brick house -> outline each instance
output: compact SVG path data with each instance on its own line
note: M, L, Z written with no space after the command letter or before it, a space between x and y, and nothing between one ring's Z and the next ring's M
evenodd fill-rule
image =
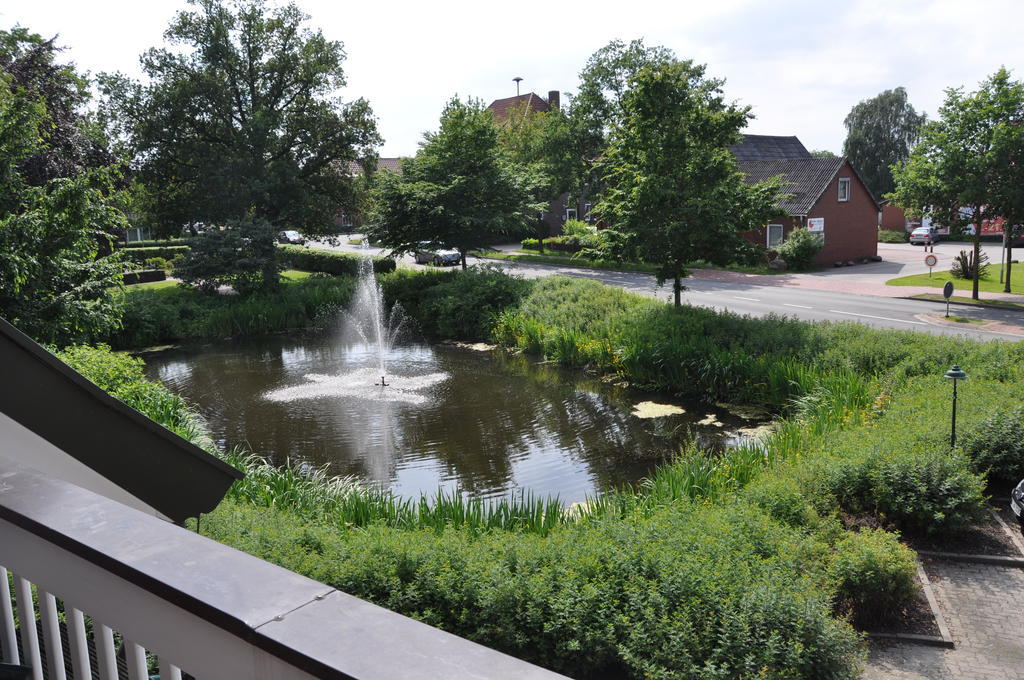
M527 111L537 113L560 109L560 91L551 90L546 100L533 92L496 100L487 107L492 113L495 121L500 124L507 120L510 114L519 111ZM571 200L567 192L550 202L547 208L540 216L548 225L551 236L562 234L565 222L570 219L580 219L590 222L592 204L581 200Z
M795 136L744 135L741 143L730 148L750 184L782 174L786 176L785 192L791 195L779 204L787 216L743 235L747 239L771 249L778 247L792 230L798 226L807 227L823 237L824 247L815 259L815 264L824 265L877 256L877 232L880 206L846 157L819 158L812 156Z

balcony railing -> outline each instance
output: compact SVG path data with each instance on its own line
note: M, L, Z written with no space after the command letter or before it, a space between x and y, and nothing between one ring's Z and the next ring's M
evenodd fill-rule
M30 667L33 680L97 679L119 680L119 665L130 680L144 680L157 672L162 680L180 680L184 673L200 680L336 678L370 680L469 678L547 680L564 677L389 611L66 482L0 461L0 628L0 661Z

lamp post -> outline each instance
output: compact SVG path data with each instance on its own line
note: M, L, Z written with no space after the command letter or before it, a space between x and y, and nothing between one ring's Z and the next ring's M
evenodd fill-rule
M957 396L957 381L967 377L966 373L957 365L953 365L951 369L945 373L945 378L952 379L953 383L952 418L951 426L950 445L951 449L955 446L956 436L956 418Z

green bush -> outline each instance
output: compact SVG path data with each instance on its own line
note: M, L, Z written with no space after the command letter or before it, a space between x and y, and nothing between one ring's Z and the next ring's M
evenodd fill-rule
M153 289L129 289L124 293L122 327L111 335L108 342L118 348L134 348L199 339L235 337L326 326L341 307L348 306L355 288L355 280L350 277L311 278L286 284L274 293L253 295L246 298L233 295L205 295L196 290L181 286Z
M278 287L281 265L277 260L276 243L277 231L267 220L248 218L229 222L226 228L208 231L193 239L190 251L174 270L174 275L184 282L207 294L214 295L221 286L229 286L241 295L249 295L259 291L268 292Z
M278 246L278 253L283 262L292 268L304 271L325 273L335 275L346 275L355 276L359 274L363 256L355 253L310 248L305 246L283 244ZM394 259L382 257L373 257L373 269L375 273L387 273L395 270L396 264Z
M1024 405L999 410L964 432L960 437L958 443L960 449L970 460L973 468L976 472L986 475L990 482L1002 484L1015 484L1024 477Z
M418 322L423 333L429 337L475 340L489 339L497 315L501 310L516 304L529 289L532 284L517 277L510 276L494 265L486 264L472 267L466 270L424 275L403 270L382 277L381 282L385 297L393 303L397 302Z
M112 352L109 346L101 344L96 346L72 346L55 353L58 358L106 392L188 440L199 443L203 442L205 434L195 413L183 398L173 393L160 383L147 380L143 371L143 361L124 353Z
M226 503L202 522L204 534L383 606L483 644L574 677L669 678L803 677L855 678L862 658L859 638L847 624L830 616L830 588L822 565L827 547L742 505L705 506L682 503L643 520L632 518L555 529L546 536L503 532L477 533L456 529L405 531L375 525L356 531L298 522L288 516Z
M141 265L145 264L146 260L153 258L160 258L166 260L170 260L178 256L187 255L191 249L189 245L178 245L174 246L150 247L141 247L125 249L120 251L122 258L127 262L131 262L137 265Z
M168 247L187 246L191 243L191 238L177 238L175 239L160 239L135 241L127 243L120 243L116 245L123 249L147 248L156 247Z
M824 246L823 240L816 234L812 233L806 228L800 227L792 230L784 242L778 248L779 257L787 263L788 268L799 271L808 269L813 266L815 258Z
M908 243L908 235L906 232L880 228L878 231L878 242L885 243Z
M761 476L743 489L741 496L749 502L760 508L775 520L792 527L813 527L821 520L814 508L805 498L804 490L797 481L791 477L770 474Z
M527 250L539 250L539 239L533 238L524 238L521 242L521 248Z
M584 237L595 233L595 228L586 222L578 219L569 219L563 224L562 231L565 236L571 236Z
M899 542L896 535L884 531L867 529L854 533L848 533L838 542L828 570L830 579L836 588L837 600L841 609L850 612L857 623L869 624L886 618L906 607L916 596L920 588L914 552Z

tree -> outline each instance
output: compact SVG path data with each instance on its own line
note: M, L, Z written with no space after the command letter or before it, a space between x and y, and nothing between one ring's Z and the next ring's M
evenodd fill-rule
M904 87L898 87L856 104L844 120L848 132L842 152L857 169L864 182L875 196L881 196L892 191L895 187L890 166L904 161L919 139L920 128L926 121L926 115L915 111L908 101Z
M750 117L749 109L724 102L721 89L723 81L705 77L705 66L674 60L642 67L629 81L629 87L621 96L622 119L611 132L609 145L599 167L608 187L597 209L601 218L624 232L633 234L643 260L660 265L657 274L660 283L672 278L675 305L681 305L682 279L689 274L685 264L696 259L725 264L736 254L741 232L762 225L778 212L777 203L781 179L747 186L728 147L741 139L739 133Z
M948 89L937 120L921 127L921 140L905 162L893 168L896 187L890 197L900 206L952 226L976 225L973 237L974 262L980 261L981 224L985 221L1008 215L1013 221L1024 215L1024 184L1024 85L1012 80L1005 68L982 82L976 93L964 94L962 88ZM979 271L974 269L972 298L979 298Z
M829 150L819 149L811 150L810 154L812 157L819 158L832 158L836 157L836 154Z
M409 252L425 241L458 250L465 270L467 252L490 244L502 236L521 233L529 224L528 213L537 213L543 207L531 200L530 182L517 167L502 159L498 145L498 132L489 113L478 100L462 101L455 97L446 106L441 116L439 132L427 134L416 157L403 160L401 175L384 172L379 174L375 199L376 209L368 235L396 252Z
M574 151L574 141L568 117L562 110L534 111L524 105L511 108L504 120L497 121L498 147L504 161L518 168L518 173L529 182L528 191L536 204L549 204L565 193L580 191L576 181L579 176L578 159ZM527 234L538 239L540 251L543 252L543 240L551 234L551 226L547 220L539 216L530 220L533 228L528 228Z
M116 258L100 258L103 250L109 251L110 235L125 228L124 216L117 207L119 174L115 168L96 166L106 155L99 141L90 136L94 130L79 106L85 102L81 80L70 67L55 64L56 46L18 27L10 32L0 31L0 253L0 315L37 340L61 345L90 339L115 327L120 320L113 290L121 284L121 266Z
M104 90L108 97L104 120L122 134L134 159L138 179L145 185L148 205L165 233L177 232L189 223L218 224L250 216L280 227L293 226L315 235L329 232L338 213L352 209L355 198L349 162L374 155L372 148L380 143L370 106L362 98L346 104L332 94L345 85L343 45L303 26L308 18L294 3L271 7L263 0L189 0L195 10L179 12L164 34L171 49L149 49L141 59L149 84L135 83L120 75L104 76Z
M12 90L21 89L45 107L46 123L39 130L43 143L21 161L18 170L30 186L42 186L52 179L73 177L83 171L114 165L117 160L103 136L101 128L84 112L90 98L88 80L77 74L71 65L57 63L60 50L53 38L45 39L23 27L16 27L9 31L0 31L0 71L6 72Z

